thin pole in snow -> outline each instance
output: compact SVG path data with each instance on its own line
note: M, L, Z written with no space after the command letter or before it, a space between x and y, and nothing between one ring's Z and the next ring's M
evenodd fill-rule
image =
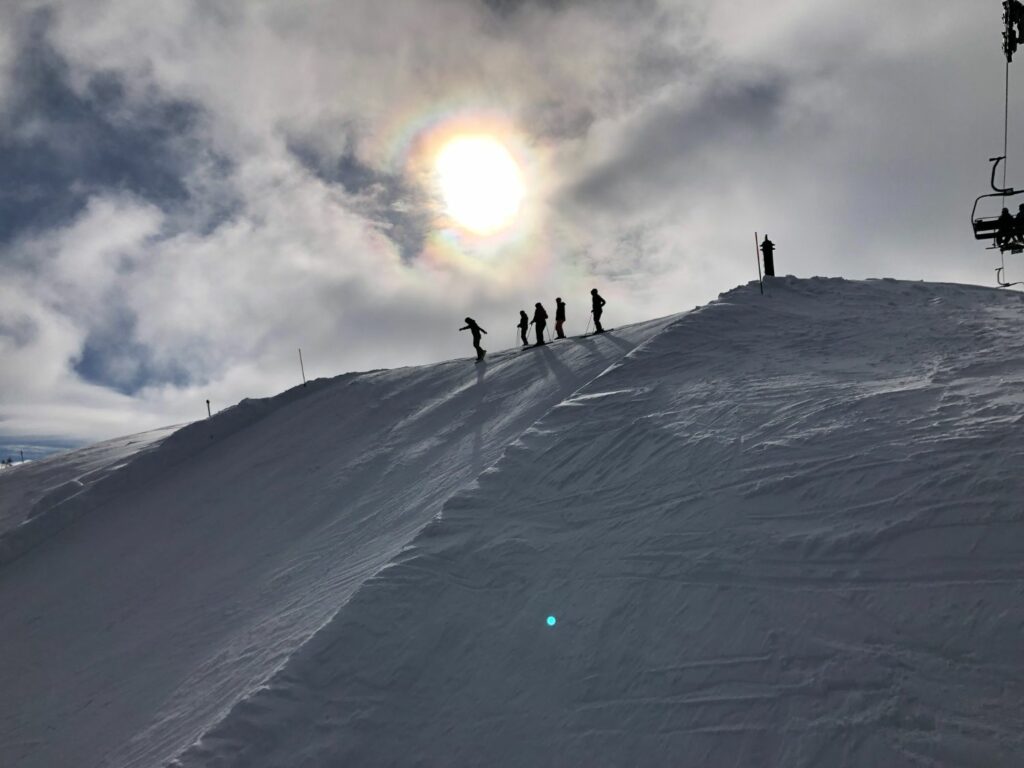
M210 400L208 399L207 398L206 402L208 413L208 418L211 418L212 416L210 404Z
M759 235L755 230L755 258L757 263L759 279L760 291L761 295L764 295L763 278L761 268L759 241Z
M23 450L20 450L21 462L22 463L24 463L24 455Z
M304 372L304 367L301 348L298 348L298 353L300 364L300 369L302 377L303 386L306 387L306 378Z

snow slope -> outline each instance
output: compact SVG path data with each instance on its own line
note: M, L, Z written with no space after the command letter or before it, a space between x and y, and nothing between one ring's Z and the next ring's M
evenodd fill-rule
M34 516L54 524L35 528L29 547L19 538L0 567L0 763L27 768L62 766L158 766L180 753L276 671L439 512L445 500L485 470L535 420L666 325L662 319L595 338L565 341L542 349L492 354L484 366L463 359L433 366L355 374L317 381L265 401L248 401L162 439L112 472L104 471L75 486L87 460L82 452L53 459L32 489L17 481L22 469L0 475L0 495L7 519L18 523L46 489L71 482L74 497L50 496ZM122 459L98 446L99 468L113 469Z
M746 285L683 317L550 409L469 487L450 496L441 514L359 589L265 686L241 702L175 764L181 766L626 766L1019 766L1024 752L1024 520L1021 513L1024 447L1024 305L1019 294L958 285L786 278L772 281L769 298Z
M51 536L58 530L74 521L77 510L77 498L87 489L114 473L140 452L149 450L179 427L168 427L99 443L85 448L27 463L16 464L0 476L0 565L18 556L35 544Z

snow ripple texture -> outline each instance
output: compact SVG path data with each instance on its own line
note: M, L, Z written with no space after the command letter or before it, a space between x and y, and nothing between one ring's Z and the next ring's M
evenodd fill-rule
M482 366L465 359L430 366L352 374L316 381L265 400L250 400L180 430L116 441L0 473L0 765L24 768L119 766L150 768L167 763L273 676L304 643L338 612L362 584L390 562L438 514L447 498L473 482L531 423L667 325L659 319L602 338L566 341L538 350L494 352Z
M1019 766L1024 752L1024 558L1023 516L1024 308L1019 295L960 285L775 279L765 299L750 285L684 317L547 414L470 488L453 496L437 519L387 568L370 581L267 687L242 704L179 762L181 766L492 765L515 766Z
M1024 395L1024 305L1019 294L959 285L781 278L763 296L750 284L683 316L535 351L508 353L472 370L464 362L344 377L269 401L243 404L231 415L183 430L79 497L95 499L71 526L0 569L0 750L17 765L311 766L1019 766L1024 749L1024 519L1021 514Z

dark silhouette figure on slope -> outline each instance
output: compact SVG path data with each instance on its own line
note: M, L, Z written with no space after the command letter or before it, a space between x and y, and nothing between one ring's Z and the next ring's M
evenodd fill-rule
M548 316L541 303L536 302L534 316L531 321L531 325L535 325L537 341L534 347L546 344L543 337L546 326L546 321Z
M766 235L760 247L763 254L764 272L765 276L775 276L774 263L773 256L775 248L775 244Z
M474 348L477 353L477 362L481 361L487 351L480 346L481 337L481 333L486 334L486 330L481 327L470 317L465 318L466 326L459 329L461 331L466 330L470 330L472 334Z
M563 331L563 327L566 317L565 304L559 296L556 300L556 311L555 324L556 338L560 339L564 339L565 335Z
M603 308L607 302L599 295L597 289L595 288L591 290L592 302L592 312L595 328L595 333L603 333L604 331L600 321L603 312Z
M520 318L518 326L517 326L520 332L520 336L523 346L529 346L527 335L529 324L529 319L527 314L524 310L520 310Z

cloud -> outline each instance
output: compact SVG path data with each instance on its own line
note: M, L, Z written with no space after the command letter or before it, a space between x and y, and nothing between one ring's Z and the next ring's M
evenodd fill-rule
M302 346L311 375L422 362L468 353L455 328L467 313L495 331L539 298L565 296L572 308L584 308L587 289L599 283L617 324L692 307L753 276L752 230L770 230L782 272L986 281L989 267L966 226L966 209L986 182L985 160L1000 146L1001 63L997 11L988 19L969 3L831 6L800 0L582 2L527 0L311 0L196 4L165 0L43 0L0 7L0 163L11 180L0 193L0 441L95 439L203 415L207 396L217 404L273 393L298 381L296 348ZM435 246L438 202L404 161L404 149L431 120L469 110L499 112L517 127L533 159L530 235L502 248L439 259Z
M567 195L591 215L595 209L618 213L659 207L663 190L687 186L698 196L717 172L713 161L716 155L730 155L753 146L765 148L773 142L787 104L787 82L780 76L763 76L756 80L712 81L704 84L704 90L689 97L676 96L664 102L652 104L627 120L618 120L596 132L589 152L596 162L582 169L581 177Z
M8 241L27 229L43 230L78 214L92 195L113 189L130 192L166 205L182 202L188 194L183 178L204 153L190 137L198 119L196 107L188 103L156 98L128 104L122 77L115 72L99 72L78 78L48 40L53 14L39 9L18 22L17 50L11 70L13 84L7 95L0 145L7 182L0 194L0 242Z
M378 169L361 161L350 144L340 151L328 152L314 142L306 142L297 138L288 140L287 147L304 167L326 183L340 185L351 197L352 207L379 227L396 246L406 261L412 261L422 253L436 217L435 208L421 188L403 174L392 171Z

